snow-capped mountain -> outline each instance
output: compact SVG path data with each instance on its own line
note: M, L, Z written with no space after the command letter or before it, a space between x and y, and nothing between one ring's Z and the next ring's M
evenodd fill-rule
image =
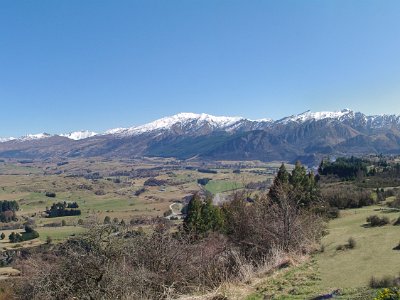
M331 111L316 112L312 112L309 110L300 114L289 116L277 121L279 123L283 124L287 124L291 122L303 123L307 121L317 121L327 119L334 119L339 120L345 116L351 115L355 115L353 111L348 109L344 109L340 111L330 112Z
M382 128L400 125L400 116L394 115L377 115L369 116L347 109L333 112L328 111L316 112L307 111L299 114L286 117L276 121L268 118L253 120L242 117L237 117L215 116L207 114L181 113L171 116L162 118L152 122L143 125L125 128L114 128L100 134L92 131L85 130L73 132L65 134L56 134L52 135L45 133L35 134L31 134L18 138L0 138L0 143L14 140L19 141L25 141L42 139L54 136L65 137L72 140L80 140L99 135L114 135L120 137L125 137L145 134L169 132L179 134L208 134L215 131L221 131L230 132L256 130L264 130L278 125L299 124L326 120L333 121L338 121L346 123L351 123L355 126L365 126L369 128Z
M314 163L325 155L353 155L377 153L400 154L400 115L367 115L347 109L334 112L313 112L309 111L277 120L265 119L253 120L242 117L234 117L214 116L206 114L182 113L135 127L111 129L99 134L91 131L78 131L65 134L32 134L19 138L10 138L0 139L0 157L48 158L53 157L94 157L125 158L145 156L161 156L182 158L199 157L211 159L257 159L267 161L276 160L280 161L284 160L293 161L297 159Z
M0 143L9 142L9 141L22 142L38 140L47 139L51 137L57 137L55 136L65 137L72 140L79 140L88 138L97 135L97 133L90 131L86 130L84 131L78 131L65 134L56 134L54 135L46 133L30 134L17 138L12 137L6 138L0 138Z
M196 131L206 126L211 130L227 130L245 119L241 117L234 117L214 116L207 114L181 113L169 117L165 117L147 124L135 127L125 128L120 128L108 130L105 134L114 134L123 136L136 135L158 131L179 130L190 131L188 130Z

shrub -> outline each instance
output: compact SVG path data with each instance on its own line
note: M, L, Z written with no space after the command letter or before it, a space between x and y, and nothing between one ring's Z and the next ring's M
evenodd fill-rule
M138 196L143 193L147 191L146 190L143 186L143 188L141 188L135 191L134 194L136 196Z
M372 276L370 280L369 285L372 288L383 288L396 287L400 286L400 278L396 278L395 276L386 275L381 278L379 278Z
M377 296L373 299L376 300L400 300L400 292L398 288L385 288L379 291L378 290Z
M348 241L347 245L349 249L352 249L356 247L356 242L354 238L352 237L351 236L348 240Z
M348 240L347 244L342 245L338 245L336 248L337 251L341 251L349 249L354 249L356 246L356 242L354 238L352 237L351 236Z
M55 198L56 197L56 193L52 192L46 192L45 195L47 197Z
M398 245L393 248L393 250L400 250L400 243L399 241Z
M354 186L344 185L337 186L331 187L326 187L321 190L323 199L328 202L331 207L336 207L340 209L351 208L357 208L372 205L374 202L370 190L362 188L354 188Z
M386 216L380 217L376 215L372 215L368 217L367 217L366 221L368 222L371 227L382 226L389 224L390 222L389 218Z
M212 179L210 178L200 178L202 179L198 179L197 182L199 184L204 186Z

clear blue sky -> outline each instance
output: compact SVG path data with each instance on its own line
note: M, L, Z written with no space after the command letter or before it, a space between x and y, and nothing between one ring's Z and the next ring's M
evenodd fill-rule
M238 115L250 118L270 117L275 119L307 110L338 110L346 107L369 114L380 113L400 113L400 1L381 0L293 1L241 1L195 0L169 1L133 0L126 1L52 0L28 1L2 0L0 4L0 137L42 132L57 133L83 129L98 131L116 127L137 125L180 112L203 112L218 115Z

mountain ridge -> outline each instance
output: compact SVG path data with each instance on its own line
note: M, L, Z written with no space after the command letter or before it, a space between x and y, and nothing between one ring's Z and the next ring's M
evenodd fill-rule
M47 138L51 136L59 136L66 137L73 140L79 140L89 138L98 135L104 135L113 134L122 136L137 135L158 130L166 130L170 129L175 125L179 123L183 124L189 122L197 121L199 123L210 123L215 129L224 130L233 130L235 125L238 126L240 122L246 122L254 124L275 124L302 123L313 120L316 121L327 119L335 119L356 118L356 116L360 116L367 122L371 123L371 126L380 127L393 123L400 124L400 115L392 114L368 115L345 108L339 111L328 111L312 112L308 110L302 113L285 117L278 120L267 118L253 120L248 118L242 117L215 116L203 113L199 114L193 113L180 113L170 116L164 117L142 125L123 128L115 128L107 130L102 133L98 133L87 130L76 131L68 133L54 134L42 133L25 135L18 138L12 137L8 137L0 138L0 143L16 140L29 140Z
M36 158L69 157L92 157L125 158L149 156L175 157L181 159L196 157L207 159L259 160L268 161L274 160L289 161L300 159L311 164L328 155L356 155L385 153L392 154L400 154L400 115L367 115L347 109L335 112L314 112L308 111L274 121L270 119L253 120L240 117L224 117L205 114L183 113L161 119L139 126L113 129L102 133L83 131L57 135L45 134L28 135L19 139L7 139L0 143L0 157Z

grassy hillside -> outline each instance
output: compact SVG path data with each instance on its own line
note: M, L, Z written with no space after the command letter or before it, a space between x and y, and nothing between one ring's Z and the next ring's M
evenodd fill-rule
M335 299L373 299L376 292L368 286L371 276L381 277L387 275L400 275L400 252L392 249L400 242L400 226L388 225L380 227L366 227L366 218L371 215L386 216L393 220L399 217L400 213L390 213L382 211L380 206L370 206L365 208L342 210L340 218L333 220L328 224L329 233L322 240L324 251L315 255L308 261L299 265L283 269L255 284L251 287L254 291L245 299L250 300L265 299L266 296L270 296L274 299L308 299L340 289L341 295ZM355 238L356 244L355 249L337 250L337 246L346 244L350 237Z
M392 220L399 217L400 213L389 213L379 211L380 207L374 206L357 209L347 210L341 212L342 217L329 222L329 234L321 241L325 248L325 252L317 256L321 279L321 286L326 288L331 287L345 288L350 287L359 287L367 285L371 276L398 275L400 271L400 252L392 249L400 242L400 226L386 225L387 226L369 228L364 226L366 222L366 218L371 215L387 216ZM354 249L343 251L337 251L336 247L341 244L345 244L349 237L353 237L357 243Z

